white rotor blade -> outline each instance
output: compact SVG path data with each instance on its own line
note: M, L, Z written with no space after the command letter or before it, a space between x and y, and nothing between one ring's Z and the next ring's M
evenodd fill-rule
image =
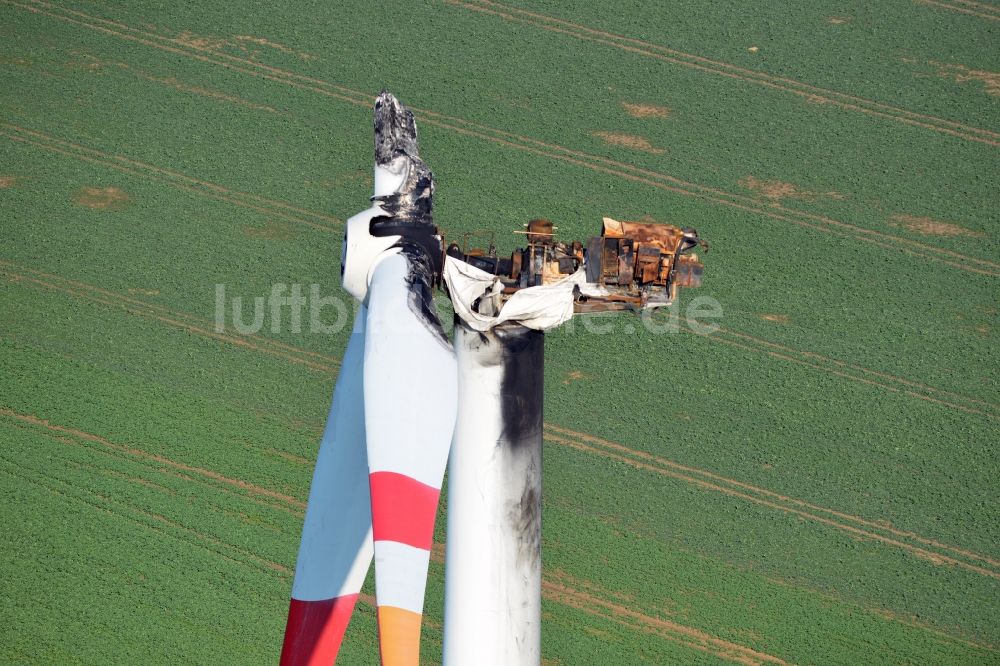
M305 517L292 592L292 597L281 658L281 666L330 666L334 661L373 556L372 529L365 434L363 376L367 310L362 306L358 312L337 380L332 404L317 459Z
M374 269L369 293L364 372L365 416L372 505L380 647L383 666L418 663L420 627L436 509L456 419L457 373L454 353L434 315L429 290L420 288L418 271L404 253L394 253L380 260Z

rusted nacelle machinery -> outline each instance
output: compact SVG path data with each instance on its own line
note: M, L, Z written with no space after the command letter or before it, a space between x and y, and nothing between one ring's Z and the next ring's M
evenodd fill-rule
M510 296L523 289L573 280L579 287L574 293L574 311L579 312L626 310L639 311L646 308L669 305L676 297L678 288L700 286L703 266L694 250L700 246L707 248L694 229L654 223L620 222L605 216L601 235L588 239L585 244L579 241L564 243L556 240L552 222L544 219L533 219L527 226L528 246L517 250L508 258L499 258L493 243L486 251L479 249L465 250L454 242L448 247L447 254L498 278L503 287L503 295Z

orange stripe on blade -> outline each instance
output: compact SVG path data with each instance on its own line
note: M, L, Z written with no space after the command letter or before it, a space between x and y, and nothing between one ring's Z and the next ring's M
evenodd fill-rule
M411 611L390 606L380 606L377 611L378 619L380 651L382 666L419 666L419 647L422 615Z

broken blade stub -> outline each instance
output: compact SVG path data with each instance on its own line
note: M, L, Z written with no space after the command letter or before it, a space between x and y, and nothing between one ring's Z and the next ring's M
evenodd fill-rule
M377 98L374 108L375 192L372 200L379 201L386 213L398 223L409 225L432 225L431 212L431 198L433 194L433 174L419 155L416 123L412 111L404 106L389 91L383 91Z
M375 100L374 108L375 162L379 165L386 165L400 155L405 154L415 159L419 159L419 153L416 124L412 111L400 103L396 97L384 89Z
M373 218L369 226L369 232L374 238L398 237L394 245L408 255L413 265L418 265L425 274L420 281L435 286L440 280L443 258L443 239L433 222L432 205L434 186L432 172L419 156L417 129L413 113L387 91L383 91L377 98L374 108L375 191L372 200L380 207L382 214Z
M432 201L434 188L432 172L419 156L417 128L413 113L388 92L384 90L376 99L373 111L374 145L374 188L371 207L347 219L342 258L342 280L345 290L362 303L368 299L368 286L374 266L383 254L403 252L411 261L411 284L427 285L423 291L429 294L431 287L439 283L444 253L442 237L433 222ZM429 316L430 309L425 308L426 319L436 321L436 317ZM424 304L431 297L422 295L417 300Z

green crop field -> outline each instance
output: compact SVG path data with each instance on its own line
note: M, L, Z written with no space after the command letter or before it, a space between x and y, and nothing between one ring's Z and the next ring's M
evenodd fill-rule
M815 0L810 2L506 0L191 3L109 0L0 1L0 494L0 662L12 664L276 664L309 480L348 328L326 334L267 320L255 334L216 328L216 284L248 304L278 284L313 285L347 303L338 281L344 218L365 207L371 188L371 104L384 86L416 111L423 157L436 174L435 220L451 238L491 230L506 251L519 242L511 232L532 217L550 217L566 240L595 235L603 216L694 226L711 244L702 288L682 291L680 314L699 295L722 304L721 328L704 336L659 314L646 324L628 315L576 322L547 335L542 645L545 666L660 664L1000 664L1000 76L1000 3L993 0ZM441 662L444 562L432 560L422 645L425 664ZM343 664L377 664L374 608L363 596L342 649Z

